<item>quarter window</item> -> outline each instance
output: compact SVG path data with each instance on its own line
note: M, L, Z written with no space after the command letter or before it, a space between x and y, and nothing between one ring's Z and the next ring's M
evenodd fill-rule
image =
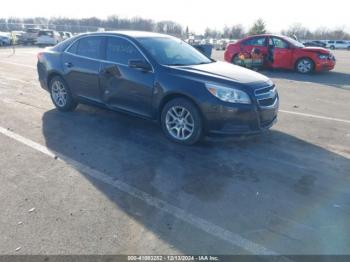
M95 59L99 59L100 57L100 50L103 38L101 37L88 37L80 39L76 50L76 54L82 56ZM71 49L73 47L72 45Z
M72 54L76 54L77 52L77 48L79 43L79 39L78 41L76 41L71 45L67 51L68 52Z
M250 39L249 39L244 42L244 45L251 46L266 46L266 37L255 37Z
M115 37L109 37L107 42L106 57L107 60L113 62L122 64L127 65L129 61L135 59L135 60L144 59L144 58L133 44L126 40L121 38Z

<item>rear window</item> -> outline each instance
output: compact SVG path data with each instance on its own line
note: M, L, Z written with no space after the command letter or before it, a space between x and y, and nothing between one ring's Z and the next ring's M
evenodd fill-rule
M39 31L39 34L37 35L42 36L48 36L53 37L54 36L54 32L52 31Z
M79 36L75 36L77 37L67 39L61 42L54 47L53 46L52 50L60 52L63 52L74 40L75 42L75 39Z
M39 29L27 29L26 32L29 33L38 33L39 31Z

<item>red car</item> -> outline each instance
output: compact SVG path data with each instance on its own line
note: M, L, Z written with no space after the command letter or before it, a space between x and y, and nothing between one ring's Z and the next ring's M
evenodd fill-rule
M304 74L312 72L327 71L332 70L335 66L335 58L331 52L325 48L315 47L306 47L299 42L289 37L276 35L265 34L263 35L258 35L247 37L227 46L224 56L225 61L236 64L240 64L240 60L245 54L249 55L255 52L261 53L263 60L263 66L269 68L276 68L294 70Z

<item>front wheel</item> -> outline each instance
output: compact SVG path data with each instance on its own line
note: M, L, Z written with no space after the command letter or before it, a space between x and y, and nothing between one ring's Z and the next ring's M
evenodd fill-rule
M178 143L188 145L193 145L201 139L203 127L202 126L202 119L199 111L193 103L187 99L183 98L177 98L168 102L164 107L161 114L161 122L162 128L166 136L171 140Z
M298 60L296 64L296 69L299 73L303 74L307 74L312 72L314 69L314 64L312 60L308 58L303 58L299 60Z
M236 55L233 56L231 62L232 64L237 65L241 65L241 61L239 57L240 56L236 54Z
M58 110L63 111L72 111L76 108L77 104L78 103L74 100L70 90L64 80L59 76L54 76L51 80L49 85L50 89L51 98L54 104Z

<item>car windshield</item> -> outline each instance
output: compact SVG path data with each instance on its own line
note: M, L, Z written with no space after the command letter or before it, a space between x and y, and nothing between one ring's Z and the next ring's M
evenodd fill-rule
M283 37L289 42L295 46L296 47L301 48L305 47L303 44L298 41L293 39L294 38L286 37L287 36Z
M201 53L196 49L190 45L179 39L174 38L170 37L160 37L152 38L148 37L146 38L140 38L138 39L141 44L152 56L159 64L166 65L175 66L194 65L211 63L214 62Z

